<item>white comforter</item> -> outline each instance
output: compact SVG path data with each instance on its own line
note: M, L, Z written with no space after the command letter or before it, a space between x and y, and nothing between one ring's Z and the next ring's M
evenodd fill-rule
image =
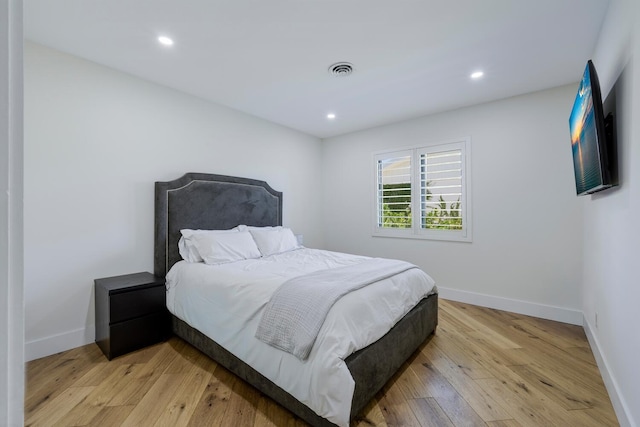
M354 264L363 261L364 257L311 249L299 249L259 259L240 261L216 266L182 261L174 265L167 275L167 304L169 311L212 339L313 410L319 415L340 426L348 426L354 383L344 361L350 354L374 342L388 332L390 328L428 294L435 292L434 281L422 270L412 269L390 278L372 284L344 296L331 309L307 360L303 362L290 354L272 347L254 338L264 308L274 291L288 279L318 270Z

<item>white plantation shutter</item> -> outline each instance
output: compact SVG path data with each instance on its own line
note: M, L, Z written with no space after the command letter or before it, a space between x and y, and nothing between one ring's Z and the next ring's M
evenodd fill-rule
M396 151L374 153L376 182L374 202L375 208L374 236L381 236L463 241L471 241L470 153L469 148L469 138L454 141Z
M412 228L412 212L411 208L413 175L412 170L412 151L391 153L387 155L381 155L376 158L377 184L377 222L379 228Z
M420 226L424 229L463 230L463 153L461 148L449 149L454 148L451 143L447 148L439 146L420 149L418 153L420 157L420 165L421 217Z

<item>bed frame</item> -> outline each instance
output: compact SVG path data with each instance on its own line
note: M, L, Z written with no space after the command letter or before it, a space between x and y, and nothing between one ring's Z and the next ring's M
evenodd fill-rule
M164 277L173 264L182 259L178 251L178 243L181 229L229 229L241 224L260 226L282 225L282 193L274 190L266 182L251 179L199 173L189 173L173 181L155 183L155 238L154 271L157 276ZM355 382L355 389L351 407L351 421L355 418L391 377L425 340L435 332L438 316L437 293L425 298L396 324L389 332L373 344L350 355L345 361ZM335 426L331 422L321 417L261 374L197 330L174 316L172 322L173 332L312 426Z

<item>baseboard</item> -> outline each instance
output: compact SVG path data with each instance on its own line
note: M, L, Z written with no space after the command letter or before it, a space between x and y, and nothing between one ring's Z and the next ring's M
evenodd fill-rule
M446 299L533 316L583 326L583 315L580 311L499 297L447 288L438 286L440 297ZM95 341L95 326L91 326L25 343L25 360L26 362L89 344Z
M560 307L534 303L518 300L459 290L438 286L439 294L442 298L475 305L537 317L581 326L583 325L583 314L581 311Z
M596 360L597 364L611 401L619 423L621 427L632 427L637 425L632 418L628 406L619 390L618 384L612 376L607 362L602 351L598 340L588 320L584 317L583 322L583 326L593 354Z
M44 338L31 341L25 343L25 360L26 362L44 357L75 348L91 343L95 341L95 327L92 326Z
M583 326L583 315L581 311L505 298L454 289L438 286L439 294L441 298L507 311ZM25 360L30 361L95 342L95 326L91 326L25 343Z

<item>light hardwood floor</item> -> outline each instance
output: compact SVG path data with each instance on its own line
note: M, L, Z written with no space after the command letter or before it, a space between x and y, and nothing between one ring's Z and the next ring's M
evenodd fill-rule
M574 326L440 299L439 325L435 336L425 343L376 397L353 425L358 426L574 426L617 426L617 420L582 328ZM303 426L301 421L180 339L173 338L166 342L108 361L94 343L28 363L25 405L26 426Z

